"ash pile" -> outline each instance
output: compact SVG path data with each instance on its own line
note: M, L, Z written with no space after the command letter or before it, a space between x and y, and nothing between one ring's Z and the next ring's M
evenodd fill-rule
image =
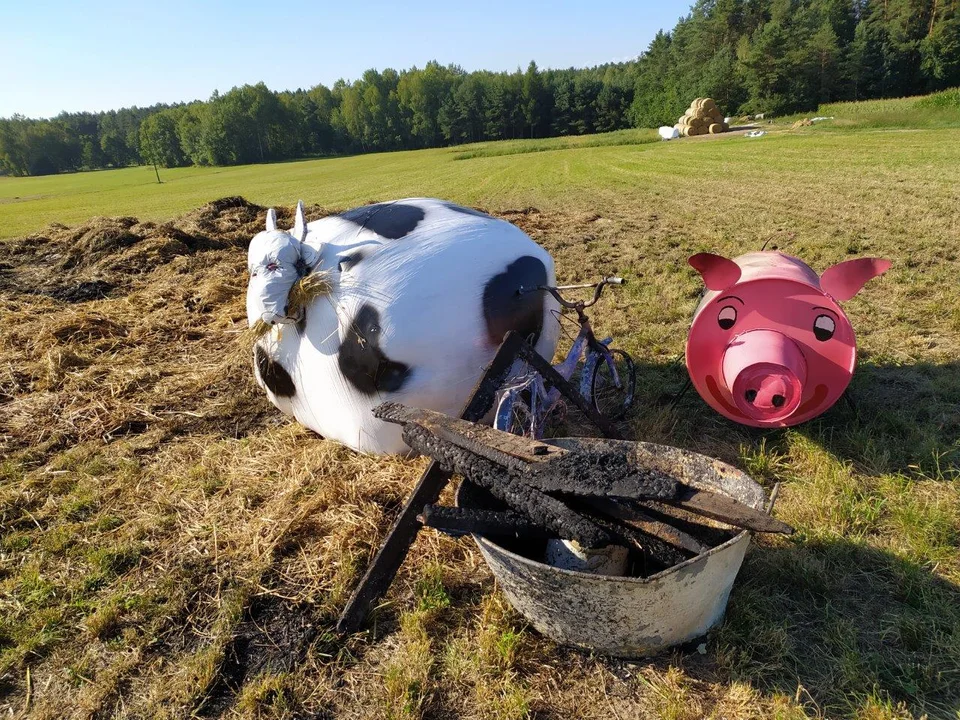
M730 127L712 98L696 98L685 113L678 119L678 123L674 126L682 136L687 137L709 134L717 134L729 131Z
M483 536L528 558L554 567L596 574L646 578L704 554L737 537L743 531L793 533L793 528L767 514L768 504L761 488L739 471L712 458L668 446L637 442L583 438L565 438L547 442L528 439L430 411L385 402L374 411L378 418L403 425L403 440L413 449L434 459L443 469L463 477L458 507L425 506L419 518L422 524L453 535Z

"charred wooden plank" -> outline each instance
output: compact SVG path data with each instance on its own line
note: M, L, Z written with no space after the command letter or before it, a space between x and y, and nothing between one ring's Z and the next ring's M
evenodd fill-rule
M537 538L554 537L557 535L531 522L526 516L514 511L485 510L472 508L449 507L436 505L426 505L418 518L423 525L439 530L447 534L458 536L469 534L477 534L487 536L521 536Z
M760 532L792 534L795 530L790 526L762 511L756 510L725 495L692 488L684 488L677 498L664 502L701 515L742 528Z
M583 451L571 452L552 445L450 417L434 411L408 407L388 401L373 410L377 418L407 426L416 425L438 438L459 448L495 463L516 478L544 492L588 496L638 498L668 498L677 495L678 484L675 478L657 469L638 464L623 445L585 445Z
M709 549L709 545L704 544L691 535L656 518L631 505L613 500L598 498L587 498L582 500L583 504L595 511L609 516L619 522L656 538L678 549L697 554L704 552Z
M668 525L692 537L698 542L708 547L715 547L729 540L740 530L732 526L705 517L662 502L652 501L624 501L627 505L637 508L655 520Z
M601 527L613 538L614 543L634 548L665 568L681 563L693 557L695 553L682 551L654 536L648 534L636 528L621 524L607 517L592 513L586 516Z
M639 466L626 453L582 452L569 452L554 457L550 461L527 467L520 479L544 492L568 494L578 496L612 497L636 499L645 498L674 498L680 489L677 480L667 474Z
M610 545L610 538L606 531L593 522L572 510L559 500L543 493L531 486L506 474L501 466L442 439L417 424L410 423L403 426L403 439L411 448L431 457L445 469L462 476L485 488L493 495L513 508L525 514L535 523L554 532L559 536L575 540L588 549Z
M396 424L416 424L445 441L489 460L502 467L521 472L529 465L546 462L560 455L568 454L565 450L534 440L498 430L488 426L451 417L435 411L407 406L394 402L385 402L374 408L374 414L377 418Z

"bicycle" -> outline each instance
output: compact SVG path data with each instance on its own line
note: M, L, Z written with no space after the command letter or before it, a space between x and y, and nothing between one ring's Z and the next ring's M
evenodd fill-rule
M563 307L576 311L580 330L564 360L553 367L565 379L570 381L583 355L584 359L579 390L585 399L592 404L599 414L611 420L617 420L623 417L633 404L637 371L632 358L625 351L609 348L613 338L597 339L584 310L596 304L607 285L624 285L623 278L609 277L597 283L554 287L546 286L519 290L517 294L542 291L551 293ZM499 391L494 422L495 428L531 438L542 438L548 418L562 405L560 390L554 387L547 391L543 377L535 371L517 375ZM575 290L595 287L593 300L572 302L562 298L560 291Z

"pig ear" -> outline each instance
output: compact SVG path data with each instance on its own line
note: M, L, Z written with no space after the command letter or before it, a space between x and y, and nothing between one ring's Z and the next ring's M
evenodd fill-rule
M292 234L299 240L302 242L306 236L306 224L304 207L301 199L297 205L295 219L295 223Z
M269 208L266 215L266 230L271 231L276 230L277 218L276 212L274 208Z
M878 258L861 258L843 262L833 266L824 271L820 278L821 289L838 301L845 301L853 298L869 280L882 274L891 266L891 261Z
M709 253L698 253L688 259L689 264L701 275L708 289L718 291L732 286L739 280L741 273L740 267L733 261L724 257Z

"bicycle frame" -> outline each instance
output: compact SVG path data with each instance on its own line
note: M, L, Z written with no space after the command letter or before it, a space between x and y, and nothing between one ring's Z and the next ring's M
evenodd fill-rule
M557 387L547 391L542 377L535 371L517 378L503 389L497 405L494 426L505 431L510 429L515 403L524 401L519 396L524 391L530 391L530 436L537 438L542 437L547 418L560 401L561 394ZM612 337L597 341L588 320L581 314L581 329L563 361L553 366L564 379L570 380L581 358L584 357L584 366L581 376L579 391L588 403L593 401L592 382L595 365L602 360L607 363L615 383L619 386L620 380L613 358L607 347L612 341Z

